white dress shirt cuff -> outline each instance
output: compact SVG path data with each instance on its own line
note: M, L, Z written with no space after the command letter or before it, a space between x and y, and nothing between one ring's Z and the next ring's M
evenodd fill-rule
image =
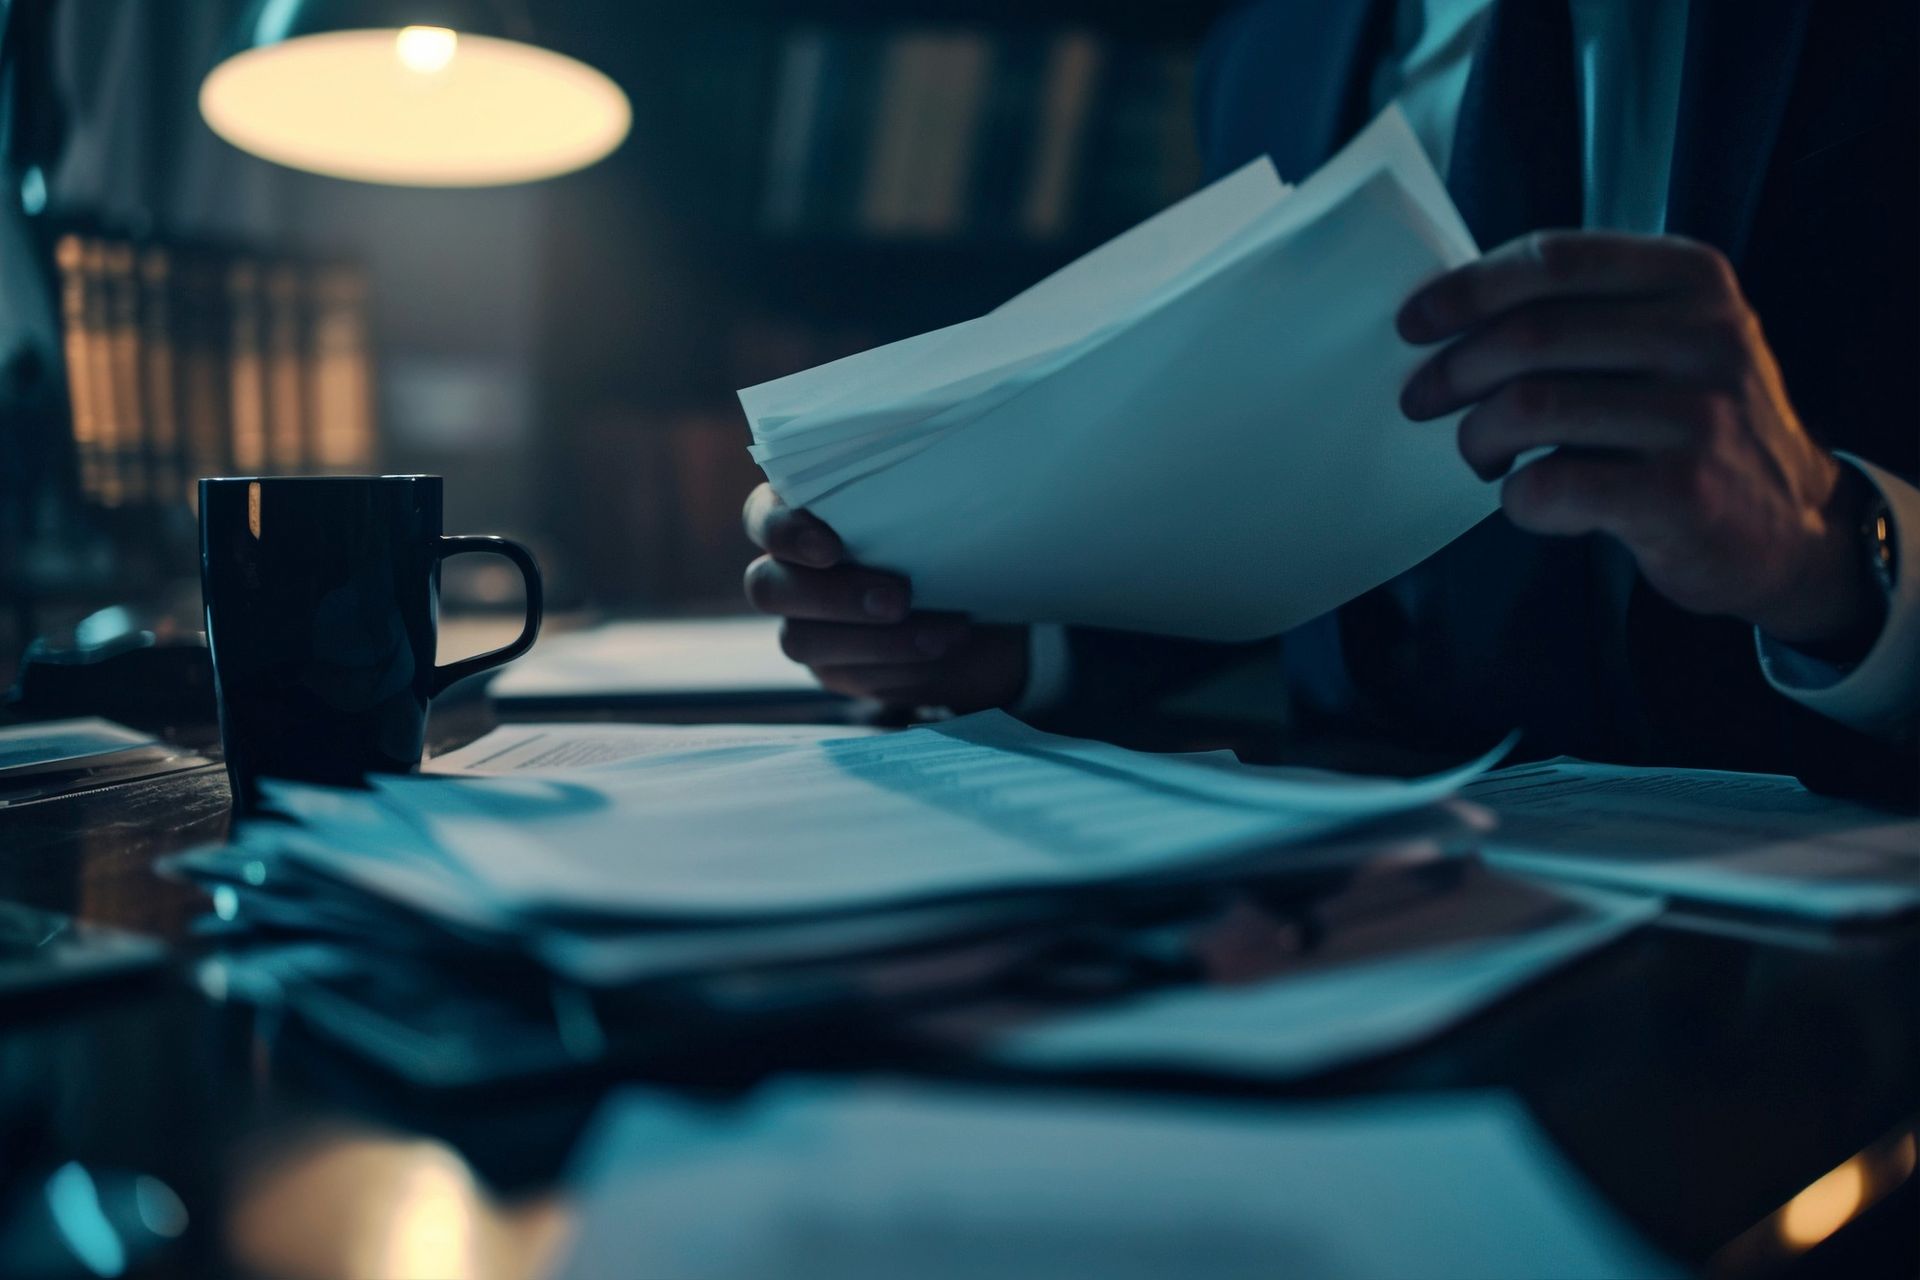
M1810 657L1756 631L1759 659L1765 675L1775 689L1819 713L1852 728L1883 739L1901 741L1913 732L1920 709L1920 490L1872 463L1841 453L1841 459L1857 468L1882 495L1890 510L1897 557L1894 586L1880 634L1862 661L1848 669Z
M1036 624L1030 627L1028 679L1022 695L1010 709L1015 716L1022 717L1042 713L1054 706L1064 694L1069 677L1069 653L1065 627L1057 624Z

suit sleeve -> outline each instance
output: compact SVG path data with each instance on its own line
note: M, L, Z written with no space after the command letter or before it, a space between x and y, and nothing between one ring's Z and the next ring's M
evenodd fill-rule
M1894 744L1912 739L1920 712L1920 489L1870 463L1848 458L1878 490L1889 506L1896 550L1894 588L1878 639L1861 661L1847 669L1811 658L1760 633L1756 638L1762 667L1772 687L1804 706L1847 727Z
M1760 664L1774 692L1786 703L1784 730L1794 772L1811 788L1909 812L1920 812L1920 669L1920 490L1892 473L1856 458L1846 459L1861 468L1888 501L1894 523L1897 554L1895 589L1879 639L1861 662L1844 672L1759 636Z

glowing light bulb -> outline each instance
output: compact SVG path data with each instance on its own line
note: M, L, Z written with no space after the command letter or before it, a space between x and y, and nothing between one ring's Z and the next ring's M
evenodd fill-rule
M544 179L597 162L619 145L630 129L632 109L615 82L586 64L537 46L437 26L323 31L245 50L214 67L200 87L200 111L215 133L241 149L291 167L360 181L446 187L495 185Z
M457 50L458 34L449 28L429 26L409 26L398 31L395 37L395 53L402 65L416 73L431 74L441 71L451 62Z

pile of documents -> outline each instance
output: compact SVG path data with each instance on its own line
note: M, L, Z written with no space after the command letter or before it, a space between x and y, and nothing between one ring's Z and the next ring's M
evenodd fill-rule
M1631 768L1560 758L1500 770L1475 781L1465 793L1498 814L1499 825L1482 850L1494 865L1528 875L1666 897L1677 902L1828 925L1861 925L1895 920L1920 912L1920 820L1814 793L1789 776L1708 770Z
M1398 110L1389 109L1316 174L1290 189L1264 157L1154 217L982 317L741 391L756 460L786 501L821 515L859 560L909 575L918 605L1004 620L1079 623L1227 640L1270 636L1333 608L1422 561L1496 509L1497 495L1459 458L1448 423L1412 424L1398 410L1398 391L1421 357L1394 334L1394 313L1416 286L1478 253L1444 188Z
M243 823L229 846L187 856L178 869L224 888L233 914L339 921L350 931L403 910L467 940L524 951L566 978L593 985L625 984L729 965L799 960L924 934L939 922L972 920L997 899L1195 877L1288 851L1295 864L1355 827L1434 806L1491 764L1493 756L1421 781L1371 779L1243 766L1227 752L1165 757L1041 733L992 711L889 735L834 728L668 731L680 744L590 727L564 745L517 730L475 744L464 757L493 776L377 776L368 792L268 781L263 792L280 820ZM322 911L315 883L331 886Z
M1505 749L1438 775L1409 781L1245 765L1224 751L1161 756L1042 733L996 711L887 734L843 726L508 725L413 776L375 777L365 791L268 781L270 815L241 821L227 844L178 856L170 867L211 890L216 929L234 938L201 972L211 994L293 1004L323 1031L427 1084L469 1083L606 1055L620 1027L661 1028L690 1043L701 1025L735 1036L747 1020L854 1015L868 1022L961 1005L1021 974L1051 975L1048 957L1067 953L1076 982L1098 969L1120 976L1084 1018L1001 1042L992 1053L1020 1067L1098 1071L1116 1059L1277 1076L1313 1072L1423 1039L1640 923L1649 913L1598 893L1554 892L1497 878L1464 857L1484 831L1484 814L1450 799ZM1222 981L1233 990L1136 1002L1138 976L1152 984ZM1296 986L1297 1000L1272 995L1268 983Z

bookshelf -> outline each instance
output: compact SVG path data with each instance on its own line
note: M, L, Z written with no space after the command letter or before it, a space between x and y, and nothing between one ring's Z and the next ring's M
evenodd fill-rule
M47 278L58 345L58 387L45 424L32 433L46 451L0 542L0 589L9 609L0 623L0 677L5 677L25 640L45 629L57 629L109 602L192 617L178 606L197 562L196 481L199 476L248 472L291 474L368 470L377 459L368 278L352 262L272 251L235 243L128 235L91 219L66 217L38 229L34 249Z
M717 0L697 13L617 13L613 6L570 6L573 30L634 95L636 135L609 163L558 186L545 272L550 320L542 360L550 495L603 494L592 504L560 500L545 514L560 547L596 567L583 574L597 603L617 608L676 607L694 599L737 599L737 572L752 552L738 532L737 504L756 477L751 467L683 476L660 472L678 458L746 450L734 389L985 311L1059 266L1194 189L1201 177L1192 119L1193 79L1201 40L1224 4L1095 3L1090 0L906 0L881 6L844 0ZM677 550L629 547L625 573L608 564L638 527L604 483L608 471L635 476L634 500L679 508ZM718 545L685 546L689 529L707 530ZM702 448L666 443L692 433L712 437Z
M196 477L226 473L300 473L366 469L375 457L366 279L353 265L215 245L136 240L98 231L70 229L56 235L53 250L79 498L93 508L171 513L193 506Z

